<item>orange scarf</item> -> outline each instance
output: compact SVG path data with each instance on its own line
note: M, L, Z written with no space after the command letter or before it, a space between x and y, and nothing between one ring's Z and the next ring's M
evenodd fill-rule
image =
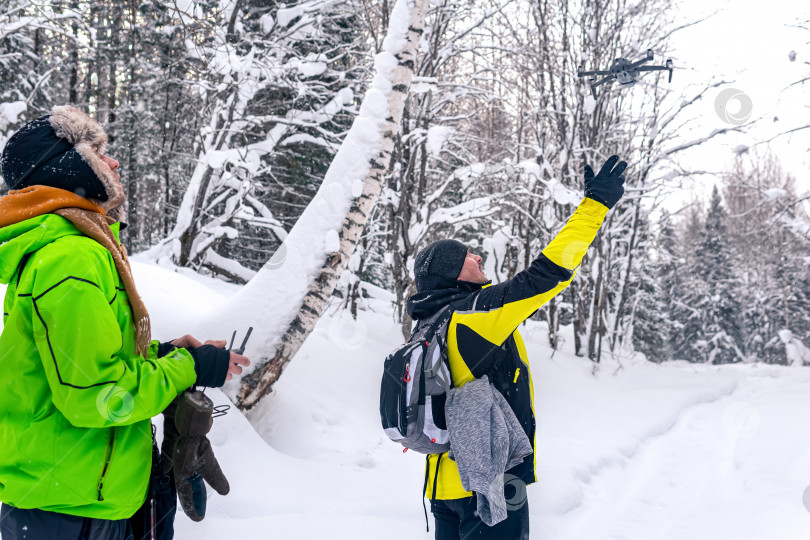
M87 210L105 215L104 210L89 200L74 193L66 190L45 186L33 186L19 190L12 190L6 196L0 197L0 227L4 227L46 214L51 213L58 209L72 207Z

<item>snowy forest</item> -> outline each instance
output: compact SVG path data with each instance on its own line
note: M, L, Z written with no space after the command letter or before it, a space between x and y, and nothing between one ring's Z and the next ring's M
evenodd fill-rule
M386 358L412 334L406 302L416 291L414 264L418 252L439 239L454 238L482 257L486 277L500 284L529 267L583 201L585 164L596 170L614 153L627 162L623 197L610 211L569 286L519 325L529 388L536 482L530 484L532 538L668 540L806 538L810 532L810 433L799 420L810 415L810 11L793 0L489 0L0 0L0 151L18 128L62 105L73 105L100 121L110 138L105 154L117 160L128 202L121 237L156 340L166 342L188 334L204 339L241 339L253 328L245 353L252 364L219 388L206 390L218 414L207 437L231 486L227 498L208 489L208 516L199 524L177 512L177 538L392 539L433 538L435 523L419 500L427 485L425 456L392 442L380 426L380 383ZM632 84L592 85L580 72L644 58L674 69L645 72ZM163 416L156 416L153 436L162 437Z
M418 250L438 238L456 237L484 258L488 277L499 283L520 272L555 234L581 198L583 168L616 153L629 162L625 197L612 213L570 288L533 315L545 324L549 346L557 349L561 327L571 325L575 352L595 362L625 349L640 352L655 363L675 359L698 363L810 364L810 183L785 171L767 143L717 158L721 174L702 178L703 190L692 189L684 205L669 205L670 194L696 173L682 157L701 145L749 127L753 122L730 125L685 139L682 133L701 114L694 105L709 100L728 82L718 78L687 87L667 82L665 71L652 74L630 89L598 91L595 98L576 72L579 64L606 65L619 55L634 59L648 48L667 52L672 36L701 20L684 20L667 0L585 0L581 1L513 0L483 3L460 0L418 0L410 15L424 29L416 36L391 146L367 174L353 178L351 154L360 155L372 129L359 127L353 148L350 131L370 106L376 73L389 69L381 59L397 20L388 0L311 0L288 4L249 0L111 2L6 0L0 20L0 146L18 126L48 112L55 105L74 104L96 116L110 134L109 154L120 161L128 197L126 245L152 259L239 284L270 279L259 272L291 264L296 254L317 253L311 275L331 265L334 269L321 292L354 316L381 289L394 294L394 317L406 338L411 328L404 301L414 291L412 265ZM340 224L361 199L365 204L354 229L308 226L337 213ZM810 76L805 55L798 61L792 97L810 107L805 85ZM792 21L808 33L807 20ZM343 144L347 160L336 159Z

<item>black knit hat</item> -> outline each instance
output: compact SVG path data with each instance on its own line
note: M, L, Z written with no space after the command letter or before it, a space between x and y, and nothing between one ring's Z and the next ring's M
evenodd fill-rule
M21 189L36 185L43 185L67 190L89 199L106 202L114 191L115 179L110 170L103 163L97 154L103 151L107 141L107 135L99 124L81 111L72 107L54 107L52 114L41 117L20 128L6 143L0 162L4 182L12 189Z
M459 241L444 239L431 244L418 253L415 260L414 269L417 288L422 291L420 284L428 276L440 277L451 280L457 280L465 261L468 250L466 246Z

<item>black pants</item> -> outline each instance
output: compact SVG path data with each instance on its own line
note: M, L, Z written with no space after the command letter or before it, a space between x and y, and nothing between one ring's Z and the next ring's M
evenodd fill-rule
M431 510L435 519L435 540L529 540L529 523L528 500L524 498L520 504L508 509L507 518L491 527L487 526L479 517L476 511L477 503L476 494L471 497L452 500L436 500L431 502Z
M87 518L34 509L19 509L2 503L0 507L0 534L4 540L132 540L132 534L126 519L120 520L110 520Z

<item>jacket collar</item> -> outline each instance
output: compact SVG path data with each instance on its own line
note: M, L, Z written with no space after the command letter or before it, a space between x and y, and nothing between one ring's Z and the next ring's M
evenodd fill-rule
M480 284L450 279L434 276L428 276L421 281L424 288L407 299L407 310L412 319L417 320L428 318L446 305L457 302L466 298L490 284L491 282Z

